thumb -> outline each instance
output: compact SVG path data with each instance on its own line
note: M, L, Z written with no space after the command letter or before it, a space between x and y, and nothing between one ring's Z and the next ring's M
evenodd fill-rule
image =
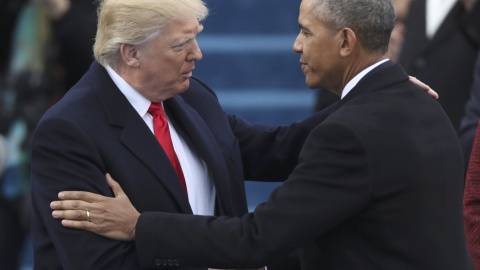
M117 197L121 195L126 195L120 185L113 179L109 173L107 173L106 176L107 183L112 190L116 198Z

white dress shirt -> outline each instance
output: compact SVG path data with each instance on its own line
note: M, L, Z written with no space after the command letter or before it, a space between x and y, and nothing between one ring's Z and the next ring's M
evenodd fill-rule
M427 38L432 39L435 34L442 23L446 17L457 1L458 0L426 0L426 34Z
M189 203L194 214L199 215L214 215L216 193L212 178L205 162L194 150L190 148L184 139L176 132L175 128L170 121L167 113L165 112L168 122L171 137L174 149L181 165L187 187ZM106 70L116 85L145 122L154 135L153 122L153 117L147 112L150 106L151 102L133 88L108 65Z
M352 79L350 80L344 88L342 92L341 99L343 99L358 83L362 78L375 68L381 64L389 60L390 59L384 59L370 66L359 73Z

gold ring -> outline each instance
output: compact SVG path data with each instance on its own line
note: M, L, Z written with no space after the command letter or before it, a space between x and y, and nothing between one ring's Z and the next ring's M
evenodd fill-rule
M86 211L87 217L87 221L90 222L90 213L87 209Z

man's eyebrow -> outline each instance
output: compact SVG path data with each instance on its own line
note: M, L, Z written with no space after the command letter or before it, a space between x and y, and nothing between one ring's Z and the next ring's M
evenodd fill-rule
M309 31L308 28L307 28L300 23L298 23L299 28L306 31Z
M204 26L200 24L197 29L197 31L196 33L192 33L185 36L181 38L174 41L171 45L171 47L176 47L181 46L185 43L197 37L195 36L202 31L203 31L204 27Z

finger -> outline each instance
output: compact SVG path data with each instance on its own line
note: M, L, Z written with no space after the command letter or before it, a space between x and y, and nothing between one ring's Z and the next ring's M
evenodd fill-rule
M435 99L438 99L439 97L438 93L432 89L432 88L416 78L417 77L409 76L410 81L415 84L421 88L428 94Z
M93 232L96 232L98 229L98 225L94 224L96 223L85 221L81 221L64 219L64 220L61 221L61 224L65 227L78 229L85 230Z
M432 89L428 89L430 90L427 90L427 93L435 99L438 99L439 97L438 93Z
M58 210L90 210L93 208L92 207L91 203L86 202L78 200L66 200L64 201L52 201L50 205L51 209Z
M116 197L118 197L120 195L126 195L120 185L113 179L109 173L106 174L106 179L108 184L112 190L115 196Z
M412 82L421 88L426 91L427 91L432 89L427 85L421 81L416 78L417 77L409 76L410 77L410 81Z
M52 216L57 219L63 219L81 221L88 221L88 217L87 212L86 210L56 210L52 212ZM90 217L90 221L93 222L93 213L89 211Z
M100 200L101 200L102 196L94 193L83 191L61 191L58 195L59 199L66 200L79 200L87 202L96 202Z

